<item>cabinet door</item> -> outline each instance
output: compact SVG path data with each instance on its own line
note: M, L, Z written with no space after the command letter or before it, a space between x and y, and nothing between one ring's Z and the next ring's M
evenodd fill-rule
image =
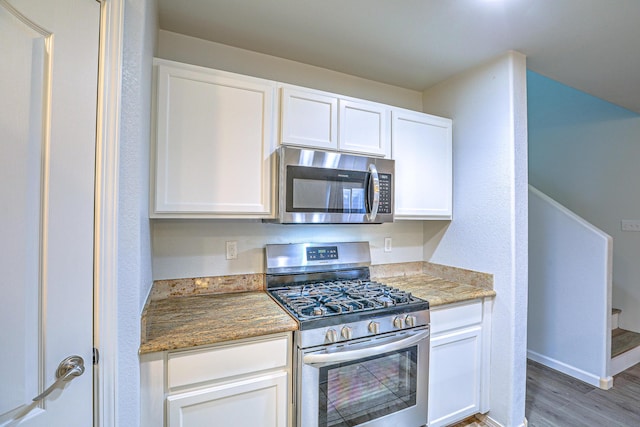
M175 65L161 62L157 67L155 187L153 212L159 216L266 217L272 213L271 154L274 149L274 113L275 83L258 79L196 67Z
M338 98L313 91L307 91L283 86L281 104L281 143L323 149L337 150L338 146L337 142L338 114Z
M384 157L390 157L391 153L389 132L390 118L389 108L384 105L368 102L339 99L339 131L338 146L339 150Z
M451 219L452 215L452 120L406 110L392 110L392 158L396 160L395 171L395 219Z
M225 384L199 390L172 395L167 398L167 427L173 427L229 426L238 427L287 427L287 375L285 371Z
M461 420L480 411L481 348L480 341L481 326L476 326L459 331L435 336L431 340L429 380L429 427L445 426Z

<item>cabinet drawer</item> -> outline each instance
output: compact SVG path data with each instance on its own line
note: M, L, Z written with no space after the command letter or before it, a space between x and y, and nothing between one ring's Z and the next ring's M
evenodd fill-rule
M471 302L454 305L447 305L440 309L432 309L430 313L431 321L431 333L435 334L446 331L481 323L482 319L482 303L479 299Z
M288 337L278 337L280 338L219 347L210 349L171 353L167 357L167 380L169 389L231 377L266 370L278 368L287 366L288 356Z

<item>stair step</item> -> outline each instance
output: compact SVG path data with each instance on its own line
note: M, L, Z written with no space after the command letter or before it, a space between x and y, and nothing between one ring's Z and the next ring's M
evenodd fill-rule
M640 333L638 333L618 328L617 328L612 331L611 354L612 358L617 356L636 347L640 347Z
M614 330L618 328L619 328L619 317L621 313L622 310L617 308L612 308L611 325L611 329Z

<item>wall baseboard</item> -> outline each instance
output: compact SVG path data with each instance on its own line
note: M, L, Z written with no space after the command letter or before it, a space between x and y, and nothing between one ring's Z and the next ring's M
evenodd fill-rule
M611 359L610 367L611 375L615 375L619 373L640 362L640 347L637 347L623 353L616 357Z
M530 350L527 350L527 358L553 369L561 372L586 383L605 390L610 389L613 385L613 378L609 376L603 378L575 367L546 356L540 354Z

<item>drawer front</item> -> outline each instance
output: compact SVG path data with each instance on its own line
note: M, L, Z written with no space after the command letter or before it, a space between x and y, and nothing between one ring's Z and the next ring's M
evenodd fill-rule
M169 389L200 383L277 368L286 367L288 359L288 337L280 337L280 338L218 347L209 349L172 353L168 354L167 369L168 385Z
M430 313L431 319L431 331L433 335L437 333L481 323L482 321L482 300L475 300L473 301L464 303L449 305L431 309Z

